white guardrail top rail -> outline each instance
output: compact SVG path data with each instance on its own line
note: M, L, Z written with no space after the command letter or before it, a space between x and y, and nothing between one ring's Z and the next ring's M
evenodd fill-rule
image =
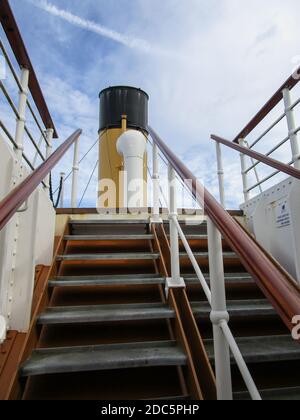
M293 92L298 84L300 79L299 75L300 69L298 69L278 90L272 97L236 137L233 143L237 143L254 151L258 151L257 147L264 148L263 139L268 146L271 142L273 146L262 154L270 158L275 153L283 155L290 155L290 158L286 164L300 170L300 147L299 140L300 122L296 123L296 109L300 103L300 98L292 98ZM244 198L247 203L251 198L251 193L258 189L261 194L266 186L268 189L271 185L267 183L282 172L278 170L268 173L266 165L261 168L262 163L241 153L240 156ZM221 145L216 141L216 150L218 166L219 186L221 202L225 205L224 180L224 174ZM253 139L249 140L250 135L254 130L259 131L262 126L268 124L268 126L263 128L263 132ZM275 111L279 114L271 124L267 123L267 118L271 119L271 114ZM285 135L278 139L278 132L286 131ZM284 119L287 123L284 129ZM257 167L261 169L260 175ZM291 145L287 149L287 143ZM281 122L281 127L278 126ZM282 105L282 112L280 109Z

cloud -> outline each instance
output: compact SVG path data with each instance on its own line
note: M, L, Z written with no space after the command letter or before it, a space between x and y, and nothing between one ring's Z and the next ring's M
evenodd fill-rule
M275 25L273 25L267 30L260 34L256 37L255 44L258 44L270 39L277 35L278 29Z
M134 49L146 54L151 54L176 58L182 58L174 52L165 50L159 47L152 45L146 40L136 37L126 35L106 27L100 24L83 18L63 9L59 8L53 4L50 3L46 0L28 0L37 7L52 15L64 20L71 24L94 33L101 36L109 39L129 48Z
M99 102L97 96L100 89L117 84L128 84L143 88L150 96L150 123L174 151L205 183L214 194L218 196L218 183L214 145L210 138L211 132L231 140L294 70L292 59L300 54L299 45L300 29L297 18L300 12L300 0L271 0L264 2L257 0L244 3L239 0L189 0L189 8L186 0L84 0L51 0L46 3L60 10L60 4L68 4L75 16L93 16L94 22L105 22L106 28L118 28L118 36L127 33L130 39L135 33L151 47L157 46L190 59L176 61L155 53L135 53L146 51L116 40L109 42L112 38L101 34L103 42L89 30L74 31L71 25L65 24L66 20L55 18L18 0L11 0L38 76L62 140L79 126L83 128L85 133L80 146L82 154L97 136ZM223 148L227 200L230 207L236 207L243 199L240 170L240 159L238 153ZM262 141L260 151L267 151L287 135L285 123ZM95 153L81 168L80 188L83 189L96 159ZM249 136L250 143L262 133L267 125L263 125ZM290 158L288 151L280 151L276 157L287 162ZM273 120L283 111L282 104L272 116ZM266 168L262 166L258 170L261 177L265 176ZM71 154L64 164L68 169L72 160ZM92 198L95 194L93 185L87 195ZM293 91L294 101L299 97ZM276 29L272 37L271 27Z

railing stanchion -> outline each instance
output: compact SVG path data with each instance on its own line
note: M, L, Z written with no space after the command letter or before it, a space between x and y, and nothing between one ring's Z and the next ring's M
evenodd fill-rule
M21 73L20 83L21 87L19 94L18 112L19 118L17 118L16 131L15 138L15 142L17 146L15 152L16 152L16 156L18 168L16 172L16 177L13 182L15 187L21 180L23 176L23 168L22 161L24 149L24 139L26 116L26 111L28 92L29 76L29 72L26 68L22 68Z
M292 155L294 163L295 168L300 170L300 148L299 143L298 136L296 132L296 127L294 111L291 107L292 107L292 103L290 90L287 88L283 90L283 98L285 107L285 111L287 122L289 132L289 136L291 145Z
M220 202L224 208L226 208L225 197L224 178L224 173L223 162L221 144L217 142L216 143L216 148L217 164L218 172L219 188L220 198Z
M66 174L63 172L61 172L60 175L61 182L61 186L60 203L60 208L64 208L64 201L65 179Z
M243 189L245 202L248 202L250 198L250 195L248 189L248 183L247 164L246 155L242 153L240 154L241 162L241 170L243 185ZM243 147L247 147L247 143L246 143L245 139L239 139L239 145Z
M72 185L71 202L71 206L72 208L76 208L78 204L77 201L78 188L78 184L79 160L78 156L79 152L79 139L75 141L74 146L73 170L72 179Z
M177 228L175 220L177 220L178 216L177 202L176 191L176 173L173 167L169 164L168 173L169 195L170 215L169 213L170 231L170 237L171 259L171 278L167 279L167 291L171 288L180 288L185 287L184 281L180 275L180 265L179 242L179 237Z
M47 129L46 132L47 145L46 146L46 159L47 159L51 156L52 152L52 144L54 132L54 129ZM50 173L45 180L46 188L48 191L50 188Z
M159 198L160 194L159 185L159 170L158 153L158 149L157 145L153 142L153 172L152 176L153 182L153 211L151 223L161 223L160 214Z
M228 343L222 331L221 325L224 321L229 322L229 315L227 311L225 287L224 266L223 261L222 238L220 233L209 217L208 220L208 237L209 265L212 301L212 306L211 319L213 326L216 377L217 383L217 394L219 400L233 400L230 357L230 351Z

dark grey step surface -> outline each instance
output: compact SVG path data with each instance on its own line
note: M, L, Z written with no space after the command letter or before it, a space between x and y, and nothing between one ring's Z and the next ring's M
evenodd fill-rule
M258 300L252 299L254 300L227 300L227 307L231 318L250 317L267 317L271 316L277 317L276 312L270 303L265 299ZM210 305L206 302L193 302L192 305L193 311L197 319L198 318L206 318L210 316L211 310Z
M175 318L175 313L169 306L159 303L149 304L129 304L109 305L89 306L67 307L50 307L38 317L38 323L45 325L68 324L93 323L115 322L120 321L167 319Z
M251 275L247 273L226 273L225 276L225 282L230 284L231 283L242 283L240 284L247 283L255 283ZM194 275L190 275L182 274L182 275L184 279L187 284L195 284L200 283L199 278ZM209 284L210 282L209 275L205 274L204 273L204 277L208 283Z
M127 234L129 235L66 235L64 238L65 240L70 241L113 241L111 240L121 241L134 240L132 241L139 240L150 240L154 238L154 235L147 234L143 235L142 234L138 235L133 235Z
M155 260L160 258L159 253L144 253L138 252L140 253L111 253L107 254L103 253L93 254L71 254L61 255L57 256L57 261L97 261L120 260Z
M150 342L108 345L77 347L64 348L42 349L33 351L32 355L22 367L20 373L23 376L32 376L48 374L110 370L162 366L184 366L187 362L187 357L181 348L173 341L159 342Z
M149 219L125 219L121 220L115 219L116 220L110 219L102 219L100 220L72 220L70 221L70 225L75 226L81 226L102 225L144 225L149 224Z
M223 252L223 258L226 259L239 259L239 258L236 253L232 252ZM209 256L208 252L193 252L193 254L195 258L199 258L208 259L209 257ZM189 259L189 257L187 253L185 252L180 252L180 258L183 259Z
M300 360L300 345L292 339L291 335L283 335L279 336L270 336L254 337L236 338L236 341L244 358L246 363L257 363L272 362L287 361ZM214 357L213 340L204 340L205 344L210 360L213 361ZM231 362L234 362L233 357Z
M133 274L131 275L123 275L101 276L63 276L52 279L49 283L49 287L70 287L93 286L99 286L142 285L148 285L165 284L166 279L158 275L151 275L147 274L143 275L139 274ZM245 284L254 284L254 279L249 275L244 273L238 274L226 274L225 281L228 284L234 284L238 283ZM183 276L187 285L201 284L198 278L192 275L183 275ZM209 276L205 274L205 278L209 285Z
M169 396L153 398L149 398L145 400L141 400L144 401L186 401L191 400L191 397L189 396L179 395L181 396Z
M300 387L293 387L289 388L279 388L263 390L260 390L260 394L262 398L262 400L279 401L300 401ZM234 400L251 400L250 396L248 392L235 392L234 395Z
M148 285L165 284L166 279L158 275L149 275L134 274L130 275L122 275L100 276L66 276L58 277L49 281L49 287L70 287L93 286L105 286L140 285Z

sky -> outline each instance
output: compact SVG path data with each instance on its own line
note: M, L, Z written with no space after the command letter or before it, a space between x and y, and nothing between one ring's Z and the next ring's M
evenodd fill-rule
M99 108L99 91L111 85L130 85L144 89L150 95L149 110L150 123L172 149L217 197L218 196L217 173L214 144L210 139L210 134L217 134L231 140L278 88L300 62L300 28L298 20L300 13L300 0L251 0L117 0L9 0L16 18L60 137L57 146L79 127L85 131L80 143L81 157L97 139ZM243 201L239 154L229 150L223 150L227 206L235 209ZM97 160L97 148L86 159L80 169L80 196ZM95 175L82 204L91 207L95 204L96 186ZM67 172L71 161L71 151L60 166ZM282 151L282 160L288 159L288 151ZM70 195L70 185L66 186L67 200ZM282 136L283 126L275 133ZM53 176L56 185L58 173Z

